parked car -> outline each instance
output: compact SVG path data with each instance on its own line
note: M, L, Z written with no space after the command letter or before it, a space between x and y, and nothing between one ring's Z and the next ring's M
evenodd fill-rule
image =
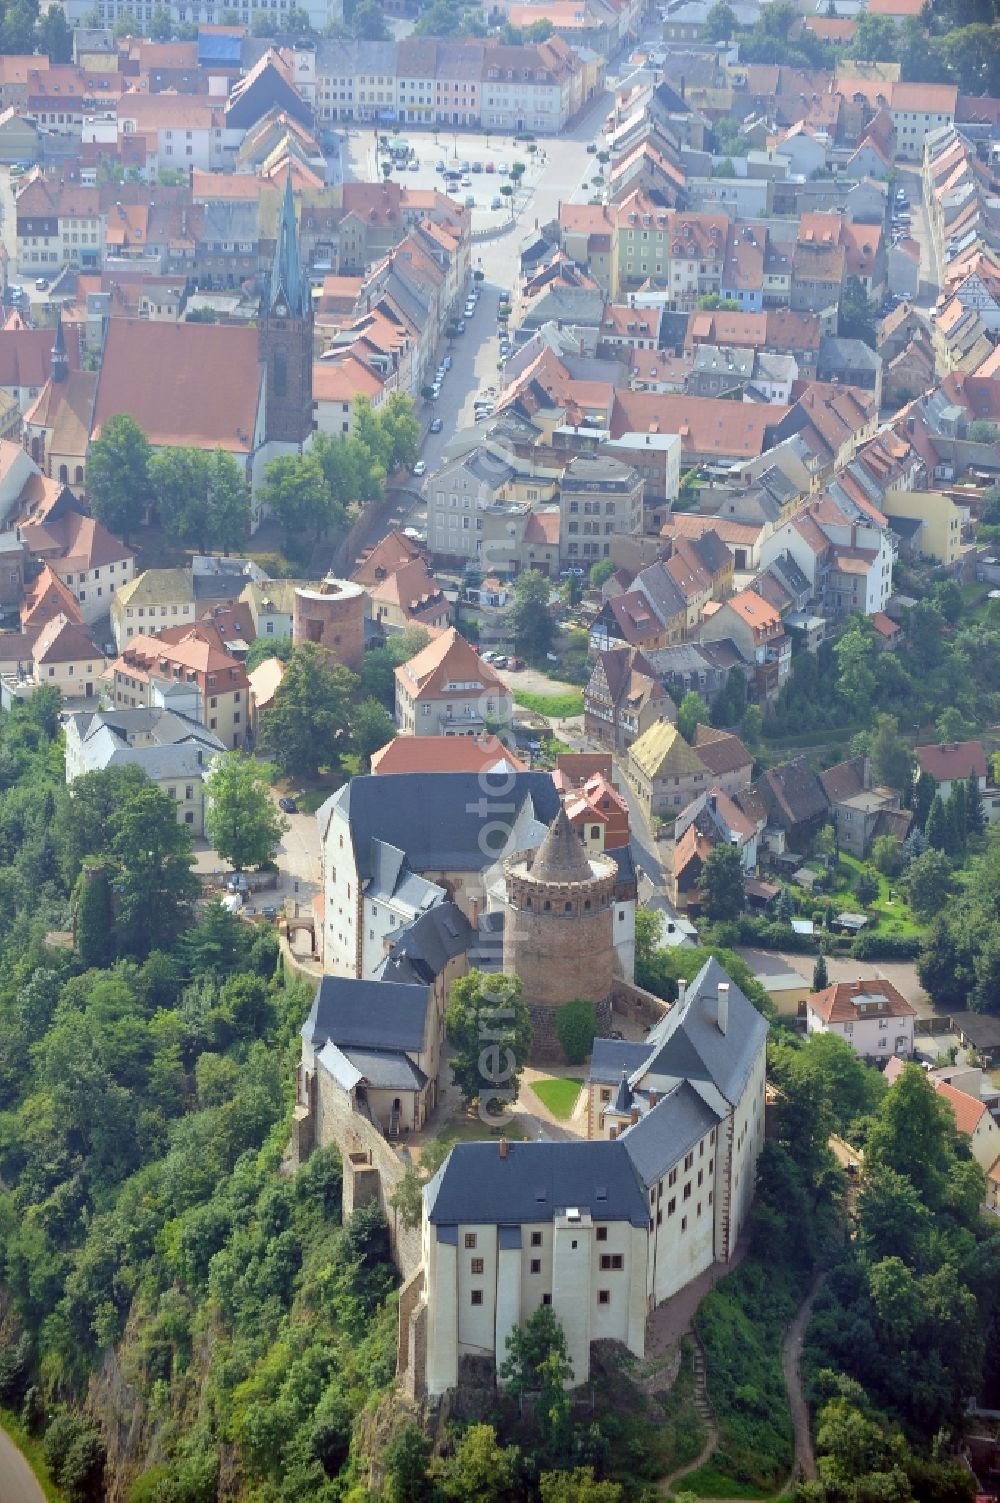
M907 202L907 196L904 189L901 188L896 191L895 199L896 203L902 205Z
M596 154L597 150L597 145L593 142L589 142L586 149L587 154Z
M468 174L471 169L471 163L467 160L463 160L460 165L460 169L463 174Z
M509 168L507 164L503 162L501 162L498 167L499 174L505 176L509 174Z
M35 287L37 291L43 291L47 290L50 284L48 278L41 276L35 280Z
M443 160L439 160L435 165L435 171L442 174L446 173L446 165Z
M422 460L418 460L413 466L412 474L416 477L420 477L426 474L427 468L426 462Z
M412 159L408 164L408 168L411 172L420 170L420 164L418 159Z
M475 160L472 164L471 169L473 173L481 173L483 169L481 163Z
M464 200L464 206L469 209L474 209L476 201L473 195L467 194Z
M445 371L449 371L452 366L452 356L445 356L442 361L442 367Z
M492 197L490 206L492 210L499 210L502 206L502 198L496 195Z
M226 883L227 890L231 893L245 894L249 889L246 875L242 873L232 873Z
M493 161L488 161L484 164L484 168L483 170L487 173L492 174L495 170Z
M456 335L463 335L466 331L466 325L464 320L459 320L455 326Z
M429 430L431 434L436 434L442 431L442 418L435 418L431 421Z
M278 914L278 910L276 906L272 905L266 905L261 907L260 912L262 917L269 920L273 920L277 918Z
M281 797L278 801L279 810L289 814L296 814L298 810L297 804L295 799L291 797Z

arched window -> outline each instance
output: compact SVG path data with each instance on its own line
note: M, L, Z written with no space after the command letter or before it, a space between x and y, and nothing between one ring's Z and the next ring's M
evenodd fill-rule
M527 909L531 909L533 905L532 899L529 895L526 899L525 906Z

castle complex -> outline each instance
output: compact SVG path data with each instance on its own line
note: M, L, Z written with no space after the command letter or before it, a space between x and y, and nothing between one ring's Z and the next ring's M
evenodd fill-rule
M357 777L332 796L318 813L323 849L326 970L304 1028L292 1153L301 1162L316 1144L337 1143L344 1163L344 1213L374 1200L386 1211L401 1272L399 1374L410 1395L436 1397L461 1383L464 1363L502 1362L509 1332L542 1304L553 1305L566 1334L575 1383L588 1378L591 1341L614 1337L642 1356L647 1315L712 1264L730 1260L750 1208L763 1131L766 1022L714 960L706 965L670 1011L633 987L635 876L627 846L607 852L586 851L547 772L486 772ZM595 1003L602 1032L610 1033L614 1005L641 998L659 1018L644 1040L596 1039L587 1087L586 1139L458 1143L425 1191L421 1227L407 1227L391 1203L406 1166L393 1144L424 1127L440 1100L445 1009L453 980L471 967L518 974L532 1019L535 1055L554 1056L556 1011L578 997Z

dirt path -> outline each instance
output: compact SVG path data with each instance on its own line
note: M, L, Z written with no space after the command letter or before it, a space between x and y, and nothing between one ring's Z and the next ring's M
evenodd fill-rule
M815 1480L817 1473L809 1423L809 1414L803 1391L801 1371L801 1353L804 1336L815 1300L826 1275L821 1273L814 1277L807 1295L788 1328L782 1344L782 1368L794 1429L794 1460L790 1475L772 1496L773 1502L787 1495L798 1480ZM660 1481L659 1490L664 1498L676 1492L676 1484L708 1462L718 1443L719 1435L717 1424L708 1398L704 1352L692 1333L695 1344L695 1403L708 1428L708 1439L699 1457ZM760 1500L724 1499L701 1499L699 1503L760 1503Z
M826 1275L818 1273L813 1280L808 1294L786 1334L782 1350L782 1367L794 1428L794 1458L793 1477L814 1481L817 1473L810 1430L808 1409L803 1392L801 1369L801 1355L804 1336L815 1299Z

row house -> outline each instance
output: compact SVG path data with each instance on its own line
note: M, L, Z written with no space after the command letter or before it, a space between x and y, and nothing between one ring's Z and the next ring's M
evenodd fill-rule
M773 699L790 672L791 658L791 640L784 627L779 611L753 590L742 590L726 601L701 625L700 639L707 642L733 641L745 661L754 665L753 690L761 701Z
M60 184L47 180L39 171L32 175L18 193L15 205L17 260L23 274L42 273L51 276L57 267L74 262L84 269L100 267L104 257L105 220L99 189L72 184Z
M116 112L119 137L135 134L145 135L151 151L151 164L154 168L220 170L230 164L243 137L242 129L228 126L223 106L203 96L128 93L120 98Z
M787 551L809 581L815 611L832 620L854 614L873 615L884 610L892 590L893 544L888 525L859 521L829 495L823 495L778 530L761 548L762 562L765 567Z
M612 536L617 533L636 533L642 531L643 509L643 481L635 469L615 458L596 452L578 454L568 464L560 484L561 545L567 562L589 564L610 556Z
M653 725L661 721L676 721L676 706L641 650L623 645L599 651L584 693L584 729L587 736L618 752L624 751Z
M249 724L249 684L244 667L220 646L210 627L197 625L169 627L156 636L135 635L104 673L108 695L114 708L158 707L184 714L215 733L229 750L243 747Z

